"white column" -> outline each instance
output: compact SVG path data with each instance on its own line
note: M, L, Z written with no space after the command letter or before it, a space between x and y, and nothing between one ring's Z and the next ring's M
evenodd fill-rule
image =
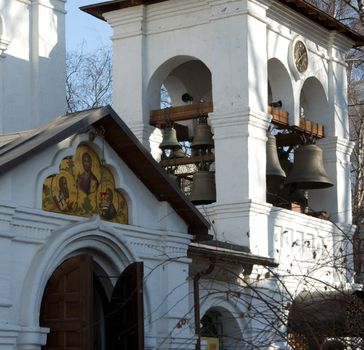
M65 81L66 71L65 27L65 0L54 0L51 6L42 1L37 0L31 2L30 9L30 22L31 26L30 45L31 83L32 122L31 127L37 127L58 116L66 113Z
M220 47L213 52L213 72L212 77L214 112L209 117L214 135L217 202L209 211L218 239L233 241L238 244L249 245L250 237L255 236L254 240L267 232L267 224L265 216L268 209L266 205L266 133L271 117L266 113L268 101L267 90L267 58L265 13L267 8L260 3L246 0L242 2L242 15L214 23L216 36L215 41ZM258 225L253 225L255 215L261 218ZM259 213L264 213L262 218Z
M331 36L331 46L329 50L328 78L329 88L328 104L330 109L329 116L319 116L324 119L323 123L325 126L325 132L326 136L337 136L341 138L349 138L349 123L347 103L347 65L345 61L347 51L351 48L351 44L348 40L341 37L335 32Z
M11 324L11 309L13 305L12 294L11 264L12 246L12 237L10 233L10 221L13 214L13 208L2 206L0 216L0 348L6 350L13 350L14 348L20 327Z
M154 130L149 124L149 111L145 110L145 102L144 100L147 82L145 80L146 52L145 45L146 39L144 33L145 11L145 7L141 5L105 14L105 17L113 30L113 107L123 120L147 149L151 150L150 141L154 144L159 144L162 138L150 138Z

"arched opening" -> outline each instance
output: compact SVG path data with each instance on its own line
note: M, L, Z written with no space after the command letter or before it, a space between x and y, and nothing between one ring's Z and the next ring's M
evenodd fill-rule
M207 350L217 349L230 350L239 348L239 341L241 341L241 331L235 317L225 309L220 307L211 307L204 315L201 320L202 327L201 330L201 339L207 342Z
M300 97L300 116L308 119L325 127L325 132L327 135L327 132L330 127L330 119L329 113L328 100L324 89L322 85L318 79L314 77L309 77L304 83L301 90Z
M279 101L283 102L281 108L287 112L288 112L291 121L293 121L294 115L294 99L292 85L290 77L284 65L276 58L273 58L268 61L268 102L271 103Z
M179 55L169 59L160 66L153 74L148 85L147 102L148 110L159 109L161 104L160 92L163 85L164 85L171 99L171 106L179 106L184 104L181 98L184 93L187 92L194 97L194 101L197 102L203 99L206 101L212 101L212 92L211 73L208 67L196 57Z
M198 102L202 100L207 101L211 101L212 99L211 74L207 66L198 60L191 60L176 67L167 77L164 82L164 84L171 98L171 104L174 106L182 105L186 103L182 100L182 95L187 92L193 97L193 101Z
M47 337L47 342L43 349L66 349L71 348L76 350L135 349L143 349L144 336L143 315L143 295L142 291L143 279L143 263L134 263L130 265L122 272L113 288L109 277L94 261L90 254L81 254L68 259L58 266L47 282L42 299L40 314L40 326L50 328L50 332Z
M202 61L190 56L177 56L168 60L157 69L150 80L148 87L148 106L159 119L151 124L163 129L163 141L159 143L161 164L195 204L208 204L216 201L216 194L213 170L214 157L213 153L214 143L208 119L208 113L204 110L208 105L212 112L212 82L210 70ZM198 183L198 191L196 188Z

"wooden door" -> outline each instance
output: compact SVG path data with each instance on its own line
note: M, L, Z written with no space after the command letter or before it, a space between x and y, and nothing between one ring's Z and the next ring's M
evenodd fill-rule
M117 282L113 291L106 319L107 335L107 344L106 348L109 350L144 350L144 322L143 299L143 262L138 262L130 265L122 272Z
M50 327L50 332L47 337L47 344L41 349L48 350L86 350L91 349L92 339L92 310L93 286L92 275L93 277L92 257L88 255L80 255L67 260L58 267L49 280L45 289L41 307L40 324L43 327Z

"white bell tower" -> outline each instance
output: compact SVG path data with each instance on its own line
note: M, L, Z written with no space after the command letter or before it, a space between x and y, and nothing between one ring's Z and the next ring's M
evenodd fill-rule
M0 0L1 15L0 22L0 133L10 133L34 128L55 117L64 114L66 110L65 93L65 0Z
M266 152L267 130L274 116L268 105L272 101L282 100L281 108L286 117L286 130L296 138L295 146L300 144L299 133L309 136L320 134L317 142L324 151L323 162L334 185L331 189L311 190L309 196L309 205L316 211L327 211L335 222L351 225L350 181L349 177L351 144L349 140L345 72L345 53L349 48L362 42L364 38L352 32L331 17L319 18L313 7L300 0L299 6L288 0L157 0L159 1L133 0L127 2L117 1L85 6L83 10L109 23L113 30L113 107L145 146L154 152L160 139L155 138L149 112L160 108L160 88L164 85L170 93L173 108L184 105L181 95L188 91L197 102L201 99L214 106L209 112L208 120L214 135L216 195L216 203L204 206L201 210L213 223L215 238L250 247L257 254L268 256L274 251L272 240L277 213L293 218L297 214L273 207L266 200ZM303 221L312 220L312 216L298 215ZM326 133L316 132L322 127Z
M234 245L259 256L269 257L279 263L280 279L271 278L271 273L258 267L249 276L268 293L253 301L256 312L251 320L250 329L240 332L252 340L264 330L264 338L274 340L277 328L267 325L259 313L269 292L273 302L282 288L294 296L306 287L318 290L344 283L344 276L339 275L325 262L316 270L318 260L325 261L328 250L337 262L341 252L351 247L346 241L355 231L351 223L350 156L353 144L349 140L345 54L350 47L364 45L364 36L354 32L303 0L117 0L83 7L83 10L107 22L113 30L113 107L143 144L155 155L158 144L154 127L181 121L188 127L188 140L196 135L191 115L208 114L208 123L212 129L214 144L214 167L216 188L216 202L199 205L199 209L211 223L211 233L220 246ZM267 130L274 125L281 155L289 154L288 161L294 158L294 152L304 144L315 141L324 153L318 164L325 168L332 187L305 187L297 181L292 188L287 180L285 188L278 186L277 198L283 198L285 203L269 201L266 185L271 174L267 174ZM171 110L161 110L161 86L168 90L172 105ZM197 166L207 160L191 152L187 160ZM220 299L211 296L209 305L222 306L228 298L223 293ZM186 93L193 95L195 106L190 108L180 97ZM250 311L250 300L241 308L242 312L234 311L234 315L247 315ZM247 286L243 280L236 288L237 296ZM186 164L172 155L170 164ZM303 190L308 190L297 200L291 195ZM287 186L290 194L282 194ZM278 286L283 280L284 288ZM192 266L200 264L193 261Z

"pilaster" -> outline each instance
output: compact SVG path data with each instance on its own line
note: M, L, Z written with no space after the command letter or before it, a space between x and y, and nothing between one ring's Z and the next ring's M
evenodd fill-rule
M217 202L221 204L234 203L249 199L254 201L265 202L266 192L265 184L266 150L266 133L271 117L265 113L252 111L248 108L240 111L220 114L216 112L210 115L210 120L214 134L216 163L215 161L216 178Z
M328 78L329 90L328 103L330 111L330 117L326 117L325 126L325 133L329 136L337 136L343 138L349 138L349 123L347 103L347 74L346 53L352 47L352 43L348 39L343 37L338 32L332 32L329 37L327 42L328 48Z
M144 31L145 13L145 9L143 5L128 8L122 11L115 11L105 15L106 19L112 28L113 32L113 107L144 145L150 150L149 137L154 129L150 128L149 123L149 111L145 111L145 104L144 97L147 82L145 80L145 71L146 59Z
M149 275L146 288L152 291L150 302L152 306L150 320L155 328L154 340L151 333L148 338L149 345L156 344L155 348L163 350L172 349L194 349L195 339L193 323L193 306L189 304L190 294L189 283L185 283L188 279L188 267L190 260L185 258L181 259L177 257L174 259L167 259L163 262L158 262L158 266L155 268L154 273Z
M5 324L9 322L10 316L10 310L13 305L12 294L11 266L12 248L12 240L13 238L10 232L10 224L12 217L14 213L14 208L7 206L1 206L0 209L0 324L3 323Z
M318 146L323 150L324 164L325 168L330 179L334 182L334 186L328 189L316 190L310 191L309 196L310 200L309 203L313 203L313 210L323 210L327 211L334 222L339 222L343 224L350 224L352 219L351 198L351 178L350 169L351 165L350 160L350 156L354 146L352 141L335 136L336 137L327 137L317 142Z
M215 239L226 242L232 242L239 245L245 246L250 248L254 254L265 256L269 256L269 241L268 237L269 233L268 222L269 217L272 207L270 204L264 204L251 201L222 204L218 203L206 206L198 206L199 210L204 214L211 223L211 228L210 233Z
M0 322L0 348L3 350L12 350L16 349L15 347L20 327L13 325L9 325L8 322L3 322L5 323Z

